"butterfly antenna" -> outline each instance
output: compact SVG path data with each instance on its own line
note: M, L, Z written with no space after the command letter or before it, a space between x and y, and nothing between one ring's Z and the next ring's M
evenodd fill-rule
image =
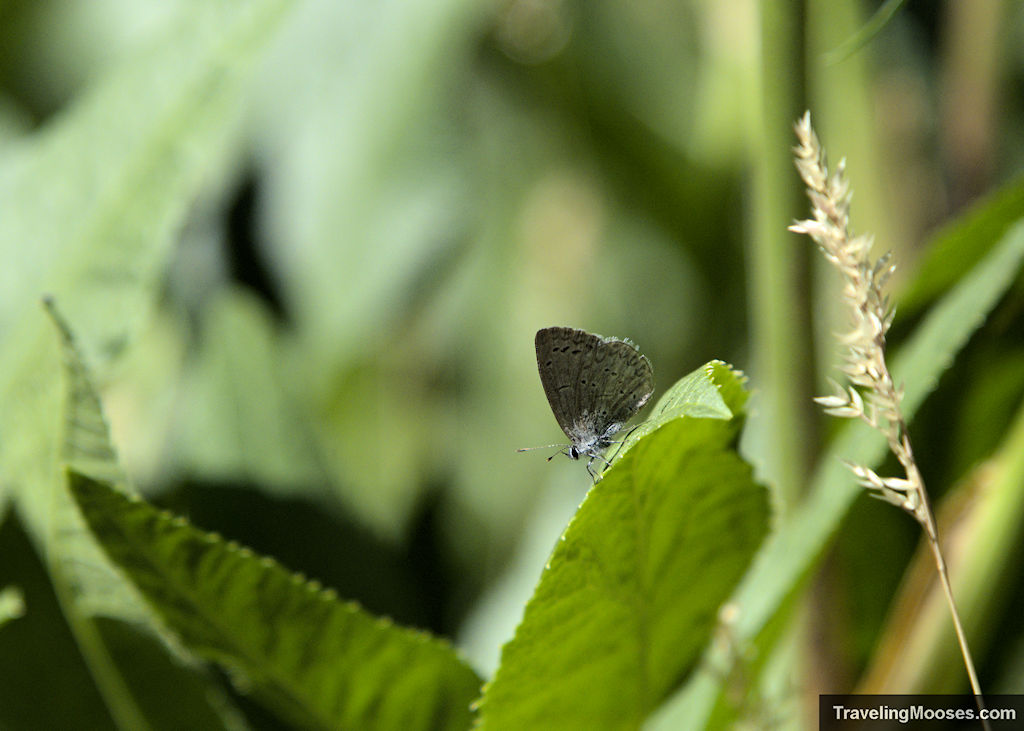
M548 457L546 461L550 462L556 455L565 453L565 450L568 445L562 444L551 444L540 446L523 448L519 448L515 451L520 452L532 451L542 449L558 448L558 451Z

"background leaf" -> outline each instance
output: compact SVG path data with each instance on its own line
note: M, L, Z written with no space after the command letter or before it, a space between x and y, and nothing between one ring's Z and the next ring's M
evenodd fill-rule
M96 686L96 681L70 628L57 597L44 560L38 554L16 512L12 510L0 525L0 582L16 584L24 595L26 613L22 617L5 625L0 632L0 656L5 660L0 666L0 722L5 728L110 728L116 726L110 710ZM60 704L41 702L40 686L66 700Z
M193 197L208 183L213 161L224 161L229 133L236 131L239 95L246 86L254 60L289 4L281 0L266 0L256 3L187 3L149 47L115 69L42 132L26 137L5 155L0 170L0 196L7 212L0 219L0 249L8 263L0 291L0 393L8 406L0 420L0 429L7 436L0 445L3 486L18 495L33 532L45 523L51 483L56 478L52 423L59 412L55 350L37 302L45 292L57 297L74 322L87 352L101 362L121 349L139 329L155 291L157 277Z
M884 438L858 423L847 423L822 460L807 501L785 519L758 556L755 563L734 597L741 611L736 630L740 642L752 643L807 577L851 504L862 492L840 459L873 466L885 454ZM905 383L904 412L909 420L945 370L1018 274L1024 257L1024 223L1019 222L1007 232L992 251L929 314L906 347L893 362L892 370L897 383ZM719 680L707 672L681 691L652 723L651 728L672 728L684 718L701 724L721 691Z
M156 674L174 690L148 705L129 686L147 675L141 664L130 678L117 664L95 619L99 615L136 624L146 622L146 611L125 583L114 576L84 531L62 484L60 459L86 459L91 467L114 465L100 412L71 403L67 411L84 426L73 439L77 454L62 454L58 342L38 303L44 293L55 295L80 329L85 350L102 365L123 349L142 327L174 238L193 201L228 157L231 136L238 133L240 95L247 86L255 59L267 43L289 3L275 0L257 2L184 3L132 53L126 55L60 115L5 148L0 165L0 251L9 264L0 275L0 395L6 406L0 418L0 490L13 495L19 515L45 561L68 624L92 676L81 685L95 684L116 724L144 730L154 723L225 723L229 715L212 709L218 691L185 682L192 669L182 668L159 643L148 659L164 653ZM84 392L77 384L71 384L72 401ZM93 427L101 431L91 443L87 435ZM45 682L32 686L45 695Z
M17 587L11 586L5 586L0 591L0 626L14 619L21 617L24 613L24 598L22 593Z
M286 379L280 335L262 303L243 290L229 290L209 303L204 311L199 349L182 386L182 400L187 406L178 410L176 450L183 469L216 482L247 481L258 482L276 494L293 494L325 479L315 451L310 447L311 431L301 418Z
M900 308L912 313L922 308L925 304L936 300L987 255L1019 220L1024 204L1024 178L1011 182L984 200L979 202L955 221L932 236L924 258L912 283L900 297Z

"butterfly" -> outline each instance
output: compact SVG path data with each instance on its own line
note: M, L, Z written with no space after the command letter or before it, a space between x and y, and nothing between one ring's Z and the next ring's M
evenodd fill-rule
M613 437L648 401L654 390L653 371L648 359L630 342L566 327L550 327L539 330L534 338L539 374L549 404L556 419L569 441L567 445L547 445L562 447L559 452L574 460L588 456L587 471L596 481L596 476L590 465L600 458L608 467L610 463L602 454L613 442Z

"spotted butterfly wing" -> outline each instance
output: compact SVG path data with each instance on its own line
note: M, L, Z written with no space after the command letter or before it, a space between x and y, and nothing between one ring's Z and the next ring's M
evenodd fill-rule
M535 340L538 368L543 387L554 416L571 443L570 457L586 454L593 457L610 444L610 437L644 405L653 392L653 373L649 361L631 344L615 338L605 338L575 328L553 327L538 331Z

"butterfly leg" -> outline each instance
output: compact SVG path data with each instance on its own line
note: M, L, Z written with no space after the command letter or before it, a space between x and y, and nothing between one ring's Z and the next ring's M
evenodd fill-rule
M641 425L637 424L631 427L622 440L617 440L612 443L618 444L618 447L613 455L612 454L611 461L602 457L606 464L602 471L606 470L610 467L612 462L618 455L631 434Z

